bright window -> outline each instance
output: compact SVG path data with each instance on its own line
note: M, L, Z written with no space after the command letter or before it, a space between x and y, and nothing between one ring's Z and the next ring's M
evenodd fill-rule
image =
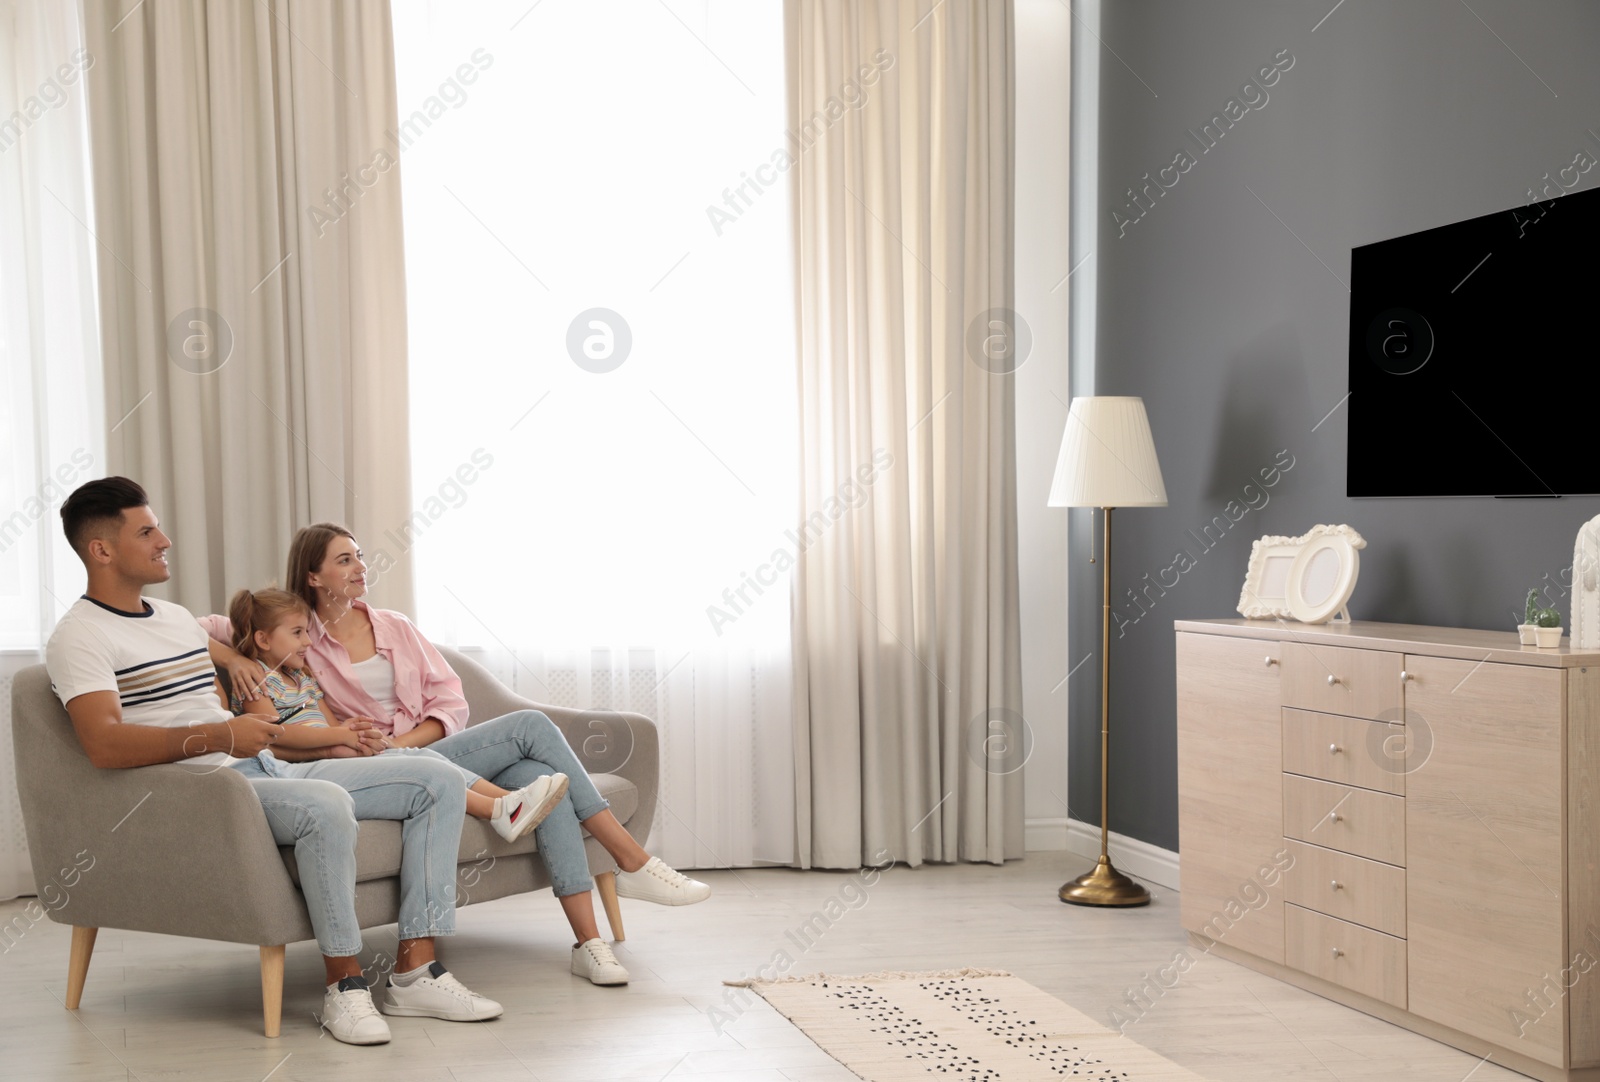
M751 634L788 641L786 534L795 506L794 368L781 3L740 0L436 4L394 0L410 341L414 502L421 516L387 537L390 554L411 548L423 625L462 642L544 647L716 644Z

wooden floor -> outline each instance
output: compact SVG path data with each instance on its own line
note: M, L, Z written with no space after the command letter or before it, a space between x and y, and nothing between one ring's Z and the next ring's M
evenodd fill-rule
M565 925L548 891L467 907L443 958L471 987L504 1003L504 1018L480 1025L393 1018L393 1043L372 1049L346 1046L318 1033L322 965L312 943L289 947L282 1037L262 1038L256 949L103 929L79 1012L63 1009L69 932L53 923L34 925L0 960L0 1079L75 1082L117 1080L466 1082L714 1079L729 1082L819 1082L854 1079L759 999L725 995L720 980L786 967L790 974L977 967L1004 968L1109 1025L1127 990L1189 947L1177 924L1176 894L1158 888L1150 908L1112 913L1065 906L1054 897L1058 885L1088 866L1063 854L1035 854L1006 866L895 867L867 888L852 874L774 870L704 873L716 894L700 906L670 909L623 901L630 940L616 951L633 976L627 988L600 989L569 975ZM1522 1076L1189 948L1196 963L1125 1032L1135 1040L1215 1082L1392 1082L1485 1082ZM840 919L820 934L792 934L832 900ZM394 952L393 927L368 931L368 955ZM0 903L0 924L20 915L24 902Z

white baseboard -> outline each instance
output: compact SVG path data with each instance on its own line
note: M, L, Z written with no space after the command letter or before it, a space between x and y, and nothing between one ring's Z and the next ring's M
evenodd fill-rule
M1025 852L1038 852L1066 851L1068 847L1068 828L1069 820L1065 817L1025 819Z
M1118 869L1131 876L1173 890L1180 890L1179 853L1111 831L1108 840L1108 849L1113 862ZM1092 861L1098 858L1100 846L1100 827L1076 820L1057 817L1025 820L1025 850L1029 852L1069 852Z

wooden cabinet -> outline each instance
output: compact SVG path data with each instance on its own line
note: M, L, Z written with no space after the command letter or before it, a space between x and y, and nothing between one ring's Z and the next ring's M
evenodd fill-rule
M1600 1079L1600 653L1522 648L1513 634L1385 624L1326 626L1227 620L1177 622L1177 657L1182 925L1218 953L1541 1079ZM1269 898L1225 927L1214 920L1252 879ZM1277 854L1282 881L1257 875L1266 853Z
M1407 778L1407 839L1412 871L1407 891L1407 927L1412 946L1409 1010L1424 1017L1522 1049L1553 1064L1561 1063L1565 1011L1530 1005L1527 993L1541 994L1547 976L1559 973L1565 965L1562 745L1563 673L1559 670L1434 658L1411 658L1407 667L1417 675L1406 691L1407 725L1428 728L1431 746L1425 763Z
M1273 857L1283 849L1279 661L1276 650L1252 642L1216 636L1178 635L1178 683L1189 692L1179 700L1180 853L1185 862L1180 902L1184 927L1274 961L1284 960L1283 897L1262 883L1263 878L1278 880ZM1263 908L1252 908L1263 891L1269 900ZM1240 778L1254 779L1249 787L1238 784Z

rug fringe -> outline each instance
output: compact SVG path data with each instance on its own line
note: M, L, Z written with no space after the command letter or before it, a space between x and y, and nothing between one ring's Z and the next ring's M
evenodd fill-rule
M1009 971L968 967L964 968L921 972L899 971L882 971L863 974L837 974L819 973L770 979L754 978L721 981L726 987L753 988L759 985L773 985L791 983L841 982L996 977L1013 977Z

